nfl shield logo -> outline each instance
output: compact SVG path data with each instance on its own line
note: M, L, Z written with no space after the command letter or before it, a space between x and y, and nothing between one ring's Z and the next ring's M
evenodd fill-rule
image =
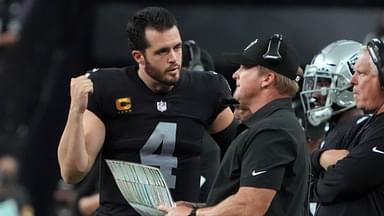
M161 112L163 112L167 110L167 103L163 101L158 101L157 104L157 110Z

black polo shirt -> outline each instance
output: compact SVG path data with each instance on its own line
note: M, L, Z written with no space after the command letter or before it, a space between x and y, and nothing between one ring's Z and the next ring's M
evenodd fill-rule
M244 123L246 130L241 133L231 144L224 157L207 202L209 206L215 205L231 195L235 194L242 186L272 189L277 191L277 192L266 215L271 216L278 216L287 215L298 216L305 215L305 203L307 199L309 168L309 156L306 148L305 137L303 130L298 121L292 109L290 99L286 98L282 99L277 99L269 103L257 111L249 120Z

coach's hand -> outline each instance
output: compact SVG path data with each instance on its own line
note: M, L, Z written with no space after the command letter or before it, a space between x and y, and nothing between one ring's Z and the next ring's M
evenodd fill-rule
M191 213L192 209L193 208L191 208L184 206L168 207L170 206L159 205L161 206L158 206L158 209L164 212L166 216L187 216Z
M331 149L323 152L320 157L320 163L322 167L326 170L327 170L329 166L335 165L337 162L338 161L344 159L349 153L349 151L344 149Z

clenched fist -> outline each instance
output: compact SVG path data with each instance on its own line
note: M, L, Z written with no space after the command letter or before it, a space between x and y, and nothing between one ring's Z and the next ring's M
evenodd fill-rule
M90 74L86 73L87 74L83 75L71 79L70 91L71 99L71 103L70 110L73 112L84 113L87 107L88 103L88 95L92 93L93 93L93 85L92 80L88 78Z

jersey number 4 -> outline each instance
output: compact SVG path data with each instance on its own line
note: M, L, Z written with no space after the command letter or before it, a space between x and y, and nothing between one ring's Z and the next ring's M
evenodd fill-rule
M175 188L176 182L176 176L172 174L172 169L177 167L177 157L173 156L176 140L176 130L177 126L176 123L159 122L154 130L140 151L141 162L144 164L159 167L169 188ZM159 154L154 153L159 151Z

